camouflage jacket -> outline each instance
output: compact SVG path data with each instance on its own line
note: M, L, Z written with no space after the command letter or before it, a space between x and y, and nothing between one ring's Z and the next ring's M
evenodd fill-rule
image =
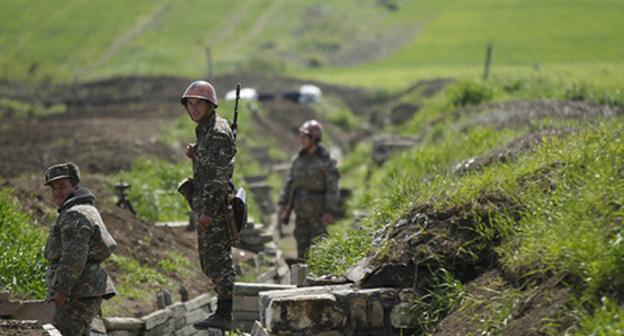
M87 297L102 296L109 299L116 293L111 280L100 264L111 255L116 247L116 243L108 232L94 204L95 197L88 189L80 189L68 197L64 204L58 210L59 214L56 223L52 226L43 254L50 264L47 275L48 299L52 299L57 291L64 293L71 297Z
M306 217L319 216L326 212L338 212L339 196L338 182L340 177L335 160L331 159L329 153L320 143L314 154L308 154L305 150L301 150L295 157L292 162L285 186L281 194L279 202L280 206L287 206L292 197L295 213L301 217Z
M232 191L229 183L233 170L233 160L237 151L232 131L227 121L216 114L212 113L199 123L195 130L197 140L192 161L193 165L193 187L194 191L192 204L193 209L196 213L205 215L214 218L224 205L228 194Z

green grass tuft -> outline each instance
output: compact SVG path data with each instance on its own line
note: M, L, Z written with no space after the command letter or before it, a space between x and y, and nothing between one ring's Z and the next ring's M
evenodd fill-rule
M34 299L44 299L47 290L45 279L47 264L42 253L46 237L45 233L39 228L32 226L32 219L26 214L22 212L10 189L2 188L0 192L0 247L0 287L10 291L14 295Z

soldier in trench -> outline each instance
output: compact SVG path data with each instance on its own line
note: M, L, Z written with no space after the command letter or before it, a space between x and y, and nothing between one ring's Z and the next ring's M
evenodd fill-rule
M299 140L302 148L292 161L287 179L279 200L279 217L285 225L291 209L295 212L296 216L294 236L297 244L297 252L299 261L304 259L313 241L318 238L327 234L327 226L333 222L334 216L339 211L339 191L338 184L340 175L336 166L336 161L331 158L327 149L321 144L322 136L322 126L317 120L308 120L299 129Z
M90 335L90 326L93 319L99 311L102 300L111 298L116 293L111 279L100 264L112 254L117 245L107 230L97 209L94 205L95 197L89 190L79 186L80 178L79 168L70 162L53 165L45 172L45 185L50 187L53 202L58 208L58 218L51 228L43 254L50 264L46 279L48 289L47 300L55 302L55 311L52 323L64 336L73 336Z
M232 242L230 232L230 223L233 219L232 211L228 206L228 197L232 191L230 181L233 171L233 160L237 151L233 132L228 122L216 113L217 99L214 87L206 81L199 80L190 84L181 97L181 102L190 117L197 125L195 129L196 143L187 145L186 156L192 160L193 178L188 182L188 186L179 188L189 190L187 197L197 218L198 248L202 270L214 283L218 299L216 312L205 319L193 324L197 330L215 328L225 330L231 329L232 315L232 294L235 277L231 252Z

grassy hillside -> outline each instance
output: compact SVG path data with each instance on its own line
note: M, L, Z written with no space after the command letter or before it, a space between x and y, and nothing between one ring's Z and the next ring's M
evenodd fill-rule
M622 141L622 115L604 121L601 116L608 107L592 104L591 100L566 102L537 100L517 101L528 98L569 98L579 91L528 81L519 85L460 82L434 98L407 96L403 102L420 103L425 106L409 123L388 131L419 136L423 141L409 151L396 154L381 167L370 163L370 144L362 144L345 161L343 169L346 184L355 188L354 209L368 209L367 215L357 223L346 222L333 228L329 238L314 246L308 258L312 271L318 274L341 274L358 263L381 273L384 266L418 264L419 277L433 280L423 288L415 285L422 295L413 305L415 319L420 329L432 333L446 315L462 320L467 334L509 335L523 315L522 310L532 311L530 302L540 295L528 289L541 288L557 312L546 313L528 326L548 334L559 335L565 330L581 335L594 334L606 335L622 327L621 289L623 284L622 203L624 145ZM514 285L501 286L477 276L491 270L501 271L504 279ZM478 288L492 288L493 297L485 298L470 286L471 280L481 281ZM567 292L560 301L547 295L560 295L543 288L549 286ZM584 110L577 118L565 113L578 107ZM622 106L621 97L609 97L611 103ZM593 95L606 100L607 95Z
M165 74L196 77L206 74L206 48L210 47L215 73L243 68L259 71L287 71L298 76L373 87L400 88L417 79L436 77L477 76L481 74L486 44L494 45L494 75L527 75L537 72L561 78L592 81L608 87L622 87L624 50L621 32L624 28L620 15L624 10L624 3L618 0L588 1L497 1L483 0L467 2L447 0L434 2L354 0L328 3L320 1L277 1L257 0L241 2L191 0L182 2L164 1L134 1L131 6L122 1L108 1L103 9L100 3L82 0L51 3L36 1L5 1L0 18L0 46L4 51L0 57L0 76L4 78L77 80L132 74Z

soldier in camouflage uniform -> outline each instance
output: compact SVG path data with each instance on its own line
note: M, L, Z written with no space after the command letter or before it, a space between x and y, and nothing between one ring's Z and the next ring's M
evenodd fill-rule
M287 217L288 207L292 207L296 214L296 218L294 235L297 243L298 259L303 260L314 239L327 234L327 226L333 222L333 215L338 211L339 197L338 183L339 175L335 160L331 159L328 150L320 143L322 136L322 125L314 120L308 120L299 129L302 148L292 162L287 180L279 201L279 215L282 220Z
M202 271L213 281L218 298L216 312L204 320L194 324L195 329L206 329L211 328L230 329L232 317L232 293L235 277L231 253L231 242L229 230L229 223L232 219L231 209L228 208L227 200L232 191L229 181L233 171L233 160L236 153L236 148L233 133L228 122L216 114L217 100L215 90L209 82L199 80L192 83L186 90L181 99L191 119L197 123L195 131L196 143L187 145L186 154L193 162L192 209L198 219L198 247Z
M89 190L79 187L80 175L78 167L74 163L69 162L51 166L45 173L45 184L51 188L53 201L58 207L58 219L52 227L43 254L50 264L46 278L48 289L47 299L55 302L56 307L52 323L64 336L81 335L89 335L91 321L99 311L102 299L108 299L116 294L110 278L100 264L111 255L117 245L108 232L94 204L95 197Z

